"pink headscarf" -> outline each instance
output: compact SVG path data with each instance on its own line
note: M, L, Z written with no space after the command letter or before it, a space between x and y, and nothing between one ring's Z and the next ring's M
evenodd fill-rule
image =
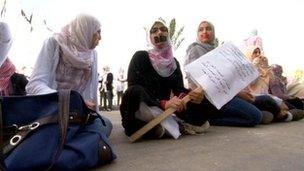
M154 69L158 72L157 73L163 77L168 77L174 72L177 67L176 63L173 56L172 48L168 35L167 39L168 39L166 46L159 48L153 45L152 46L153 48L149 50L148 51L150 60ZM151 28L157 23L162 23L165 27L165 24L159 21L155 21ZM150 30L149 31L149 39L150 37Z
M0 92L4 92L3 96L4 95L7 96L9 95L10 85L10 80L11 76L15 73L16 70L15 67L12 62L8 59L6 59L0 68Z
M74 67L81 69L90 69L91 65L93 49L91 48L93 35L95 33L99 30L101 25L97 19L91 16L82 14L77 16L73 21L62 29L61 33L55 34L55 38L59 44L63 54L62 57L65 62L70 64Z
M60 56L59 61L56 72L56 80L58 85L58 89L71 89L78 90L82 92L91 78L92 72L92 65L94 50L92 47L92 43L93 35L99 30L101 25L97 19L91 16L82 14L77 16L73 21L62 29L61 33L55 34L54 36L60 46Z

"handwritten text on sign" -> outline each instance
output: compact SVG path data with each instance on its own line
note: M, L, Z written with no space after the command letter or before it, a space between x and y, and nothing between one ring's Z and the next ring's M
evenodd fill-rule
M205 90L206 96L212 104L213 104L219 109L225 104L231 100L235 95L243 89L254 80L258 77L258 71L254 67L245 57L239 49L231 43L226 43L202 56L193 62L185 66L186 71L189 75L191 79L199 85Z

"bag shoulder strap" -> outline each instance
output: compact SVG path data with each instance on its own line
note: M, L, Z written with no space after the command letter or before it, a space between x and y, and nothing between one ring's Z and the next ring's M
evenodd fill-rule
M51 164L48 168L47 170L51 170L53 166L59 158L64 146L67 134L68 125L69 117L69 110L70 98L70 94L71 90L69 89L65 89L63 90L59 90L58 93L58 123L61 133L60 144L55 154Z

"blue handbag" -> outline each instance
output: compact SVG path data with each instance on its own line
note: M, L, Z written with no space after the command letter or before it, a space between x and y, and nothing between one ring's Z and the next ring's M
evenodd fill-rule
M87 108L80 94L75 91L65 90L56 93L32 96L24 96L0 97L0 137L1 153L0 158L2 170L14 171L23 170L21 171L32 170L83 170L92 167L109 163L116 158L110 143L105 132L100 128L105 127L105 121L97 114L93 111Z

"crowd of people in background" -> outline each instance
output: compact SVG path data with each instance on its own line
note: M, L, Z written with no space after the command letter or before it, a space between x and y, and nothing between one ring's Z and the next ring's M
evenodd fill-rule
M108 111L112 111L113 109L117 110L119 105L120 105L123 94L127 80L125 74L124 76L124 71L121 67L119 70L116 81L115 81L114 77L115 78L114 74L110 71L110 67L108 66L104 66L102 75L99 74L99 84L100 82L99 89L100 102L99 109L101 110ZM115 95L116 93L116 99L114 99ZM115 94L114 90L116 90ZM113 86L116 85L116 87ZM113 102L115 101L116 103Z

